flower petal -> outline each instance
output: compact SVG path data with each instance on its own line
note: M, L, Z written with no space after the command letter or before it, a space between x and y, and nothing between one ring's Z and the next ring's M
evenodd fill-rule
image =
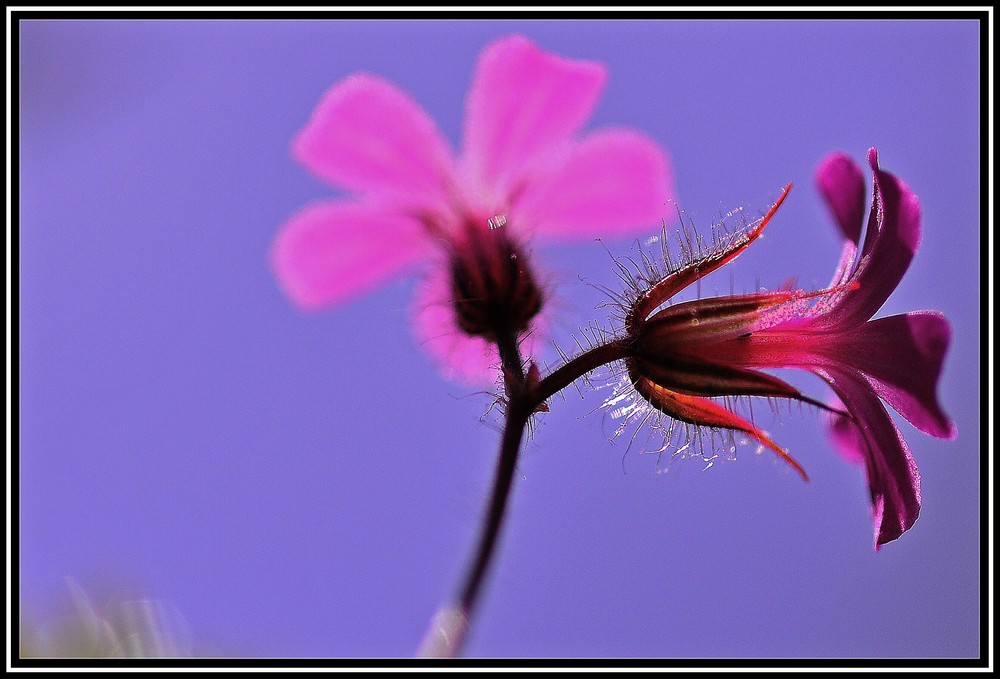
M854 270L854 265L858 255L858 248L857 244L847 239L843 244L841 256L834 274L827 288L834 288L842 285L848 282L853 274ZM818 313L820 311L831 305L825 304L816 309Z
M835 152L826 157L820 164L816 172L816 180L818 187L832 212L844 236L858 246L860 242L865 203L865 187L861 170L849 156L842 152Z
M452 152L431 118L411 97L386 80L373 75L357 74L344 79L327 92L313 113L311 119L292 144L295 156L317 176L337 186L353 190L400 194L433 205L444 199L453 168Z
M836 350L842 361L864 372L869 377L875 392L922 432L941 438L954 439L958 432L938 402L936 391L944 357L950 341L950 327L945 317L938 312L914 312L877 319L866 323L855 333L850 333L837 341Z
M918 198L902 180L879 168L876 149L869 150L869 162L873 171L874 181L873 200L863 246L855 267L854 279L860 286L859 290L842 294L837 299L821 324L825 326L849 327L866 321L874 315L897 286L913 258L920 241L921 212Z
M863 176L859 167L849 156L842 152L835 152L826 157L817 168L815 179L818 187L827 205L846 240L839 263L830 285L832 287L843 284L853 272L861 237L865 204L865 189Z
M342 302L370 288L399 271L425 253L428 241L419 222L406 217L390 214L368 205L332 201L308 205L286 222L276 236L271 252L271 266L283 290L300 308L312 310Z
M828 432L836 450L849 463L861 466L865 465L865 457L863 453L865 446L864 440L860 430L851 418L841 412L831 412L827 420ZM830 405L831 410L843 411L844 406L840 399L834 396Z
M604 66L595 62L571 60L544 51L525 37L516 35L496 41L486 48L478 61L466 104L465 137L463 155L473 166L477 180L487 187L508 186L522 169L575 134L590 117L605 82L606 72Z
M590 134L572 148L561 167L551 177L528 184L516 202L517 215L539 235L570 239L617 236L631 234L657 224L667 215L667 202L675 196L672 173L664 151L650 138L630 130L607 130Z
M446 378L472 385L485 386L497 383L500 375L500 358L496 345L481 337L468 335L459 328L456 322L451 290L445 266L437 266L418 287L414 301L412 327L420 346L429 353ZM544 316L535 316L531 322L531 330L524 338L521 344L522 355L528 358L536 355L540 342L544 338L548 324Z
M838 370L830 371L818 370L818 374L829 383L855 421L834 421L835 426L831 435L845 457L863 457L872 504L876 548L898 537L913 525L920 512L920 474L906 443L880 400L861 376ZM854 432L844 431L847 426L854 426Z

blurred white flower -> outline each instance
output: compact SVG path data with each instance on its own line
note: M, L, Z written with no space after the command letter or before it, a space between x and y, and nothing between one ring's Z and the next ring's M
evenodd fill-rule
M71 658L91 658L114 657L133 658L152 657L192 657L194 653L188 625L175 607L162 601L145 598L131 598L115 597L100 608L77 583L68 580L68 610L43 623L26 614L21 615L20 657Z

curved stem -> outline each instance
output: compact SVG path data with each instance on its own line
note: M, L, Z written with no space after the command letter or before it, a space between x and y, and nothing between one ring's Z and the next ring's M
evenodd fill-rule
M466 577L459 600L461 606L467 617L471 617L477 605L488 568L496 548L514 477L523 434L531 411L522 411L517 413L508 412L500 449L500 453L487 513L480 539L471 567Z
M499 458L486 516L472 563L466 575L457 603L438 612L435 616L418 652L420 657L457 657L460 653L472 618L478 605L487 574L498 544L500 531L511 491L522 438L531 411L518 406L516 414L509 407L501 444Z
M464 580L457 602L436 614L418 652L421 657L456 657L460 652L473 615L477 607L489 567L495 553L512 486L524 431L532 414L550 397L590 371L605 364L626 357L627 344L621 339L598 346L571 360L540 381L526 379L522 360L513 334L499 334L497 343L503 365L507 394L506 418L493 485L482 530L473 560Z
M599 345L573 358L561 366L537 383L531 391L532 403L532 411L554 395L591 371L608 363L626 358L629 346L628 340L622 339L616 339L604 344Z

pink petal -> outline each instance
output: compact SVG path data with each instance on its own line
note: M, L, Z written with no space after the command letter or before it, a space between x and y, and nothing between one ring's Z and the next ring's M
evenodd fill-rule
M339 202L325 202L307 206L286 222L278 233L271 251L271 265L281 287L292 300L303 309L312 310L342 302L378 284L424 254L428 242L420 223L407 217L386 213L371 206Z
M836 450L849 463L861 466L866 462L863 452L865 448L865 442L860 430L851 418L838 413L830 413L827 422L828 432ZM844 404L835 396L830 404L831 409L844 410Z
M433 271L418 287L413 306L413 331L421 347L428 352L446 378L475 386L488 386L496 384L500 377L500 359L496 346L482 338L468 335L457 326L452 305L452 295L445 266L436 266ZM535 356L548 324L544 318L536 316L532 321L530 334L521 343L522 356L526 358Z
M853 160L843 152L836 152L826 157L820 164L816 172L816 182L841 231L847 239L858 245L860 241L865 202L865 187L861 170Z
M820 164L815 175L817 185L834 217L836 222L846 239L840 261L829 287L844 284L852 273L860 242L865 202L865 192L864 181L861 170L851 158L842 152L835 152L826 157Z
M828 288L834 288L846 284L854 273L854 266L858 253L858 247L856 243L849 240L845 240L839 262ZM821 305L822 308L830 305Z
M918 249L921 236L921 212L918 197L900 178L879 168L877 151L874 147L869 149L868 160L874 175L874 202L880 205L885 212L884 219L879 222L878 238L871 238L866 235L863 254L867 254L871 248L878 247L886 248L891 244L912 255Z
M957 434L955 427L938 402L936 391L944 356L950 341L950 327L945 317L938 312L912 312L868 321L856 332L847 334L838 339L830 351L841 362L853 368L863 371L870 380L875 392L922 432L942 438L954 439Z
M478 61L466 104L464 157L472 164L478 181L488 187L506 187L516 180L519 172L538 158L565 142L581 128L591 115L604 84L606 73L604 66L595 62L571 60L544 51L524 36L515 35L497 41L488 46Z
M373 75L359 74L347 77L326 93L306 126L294 141L293 148L295 156L319 177L337 186L353 190L400 194L435 205L445 197L453 166L452 153L433 121L422 108L405 93L387 81Z
M860 457L864 459L866 474L872 502L876 549L899 536L913 525L920 512L920 475L906 443L878 397L860 376L841 371L817 371L821 376L828 381L854 419L850 424L840 421L832 433L833 439L844 457ZM845 426L854 426L855 432L844 431Z
M954 439L958 433L938 401L936 393L944 356L950 341L950 328L944 316L938 312L926 311L892 316L863 323L857 328L834 333L816 331L815 327L822 318L793 319L733 341L725 341L698 350L708 359L746 368L787 368L844 370L864 373L874 391L921 431L940 438Z
M539 235L570 239L579 239L625 235L651 229L669 215L668 203L675 195L672 173L664 151L648 137L630 130L608 130L594 133L586 137L570 151L564 164L548 178L528 184L516 203L517 215Z
M921 209L917 197L902 180L889 173L879 169L876 149L869 150L869 159L874 175L873 200L864 241L853 278L861 285L859 289L838 299L834 309L829 312L823 324L827 326L849 327L866 321L874 315L897 286L912 260L920 242Z

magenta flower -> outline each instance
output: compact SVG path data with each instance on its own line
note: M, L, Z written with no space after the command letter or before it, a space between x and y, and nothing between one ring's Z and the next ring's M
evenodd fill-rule
M818 375L830 385L839 399L832 420L832 439L845 457L864 464L873 507L876 548L898 537L915 523L920 507L920 477L909 448L881 401L887 402L918 429L936 437L953 439L957 430L937 401L936 387L950 338L950 325L939 311L919 311L870 320L897 286L917 250L920 238L920 207L916 196L901 179L879 169L876 150L871 148L868 159L873 172L874 188L863 245L864 183L860 169L846 155L835 153L823 161L817 173L819 187L847 241L830 288L816 292L787 290L698 300L655 310L680 289L734 258L757 237L778 205L749 233L707 258L684 265L639 297L627 322L632 342L627 367L638 392L659 410L682 421L742 431L760 440L802 472L802 468L755 426L706 397L732 395L783 397L820 405L777 377L760 372L761 368L800 368Z
M378 76L355 73L334 86L324 97L293 145L295 157L319 178L354 193L352 198L319 202L302 209L281 228L272 249L272 267L282 288L297 306L309 311L341 303L426 260L435 264L416 294L414 329L426 350L452 375L474 381L497 374L496 331L512 332L525 341L526 353L544 330L546 292L533 270L524 244L533 236L568 240L628 234L660 220L673 185L664 152L649 138L628 129L602 130L577 138L593 111L606 78L605 67L593 62L570 60L545 52L522 36L511 36L489 44L478 61L466 102L463 147L457 156L425 111L406 94Z

